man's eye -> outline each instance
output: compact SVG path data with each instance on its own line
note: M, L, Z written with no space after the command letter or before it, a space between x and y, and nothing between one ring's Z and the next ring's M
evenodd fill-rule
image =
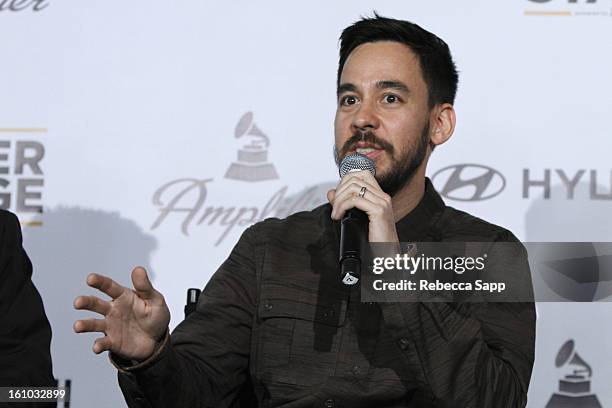
M356 97L354 96L349 95L341 98L341 105L347 106L354 105L357 101Z
M384 96L384 101L387 103L396 103L400 101L400 98L396 95L390 94Z

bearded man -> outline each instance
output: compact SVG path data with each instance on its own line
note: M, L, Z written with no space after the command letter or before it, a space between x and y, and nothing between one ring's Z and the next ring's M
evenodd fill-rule
M425 175L428 160L435 147L447 141L454 132L456 117L453 105L459 78L448 47L440 38L410 22L376 16L360 20L342 31L338 76L334 150L337 163L352 152L368 156L376 165L376 177L366 171L348 173L328 195L329 203L308 212L297 213L285 219L268 219L247 229L227 259L208 282L195 310L169 335L169 312L162 295L153 288L143 267L132 270L133 291L101 275L89 275L87 283L113 298L109 302L94 296L76 298L74 307L99 312L105 319L76 321L76 332L100 331L106 334L94 342L94 353L108 351L119 372L120 383L130 407L223 407L246 406L285 407L524 407L534 358L535 318L533 303L493 303L361 302L359 287L343 285L338 278L339 222L349 209L356 208L368 215L368 242L518 241L509 231L445 205ZM518 259L516 267L525 269L525 257ZM253 397L245 402L245 389Z

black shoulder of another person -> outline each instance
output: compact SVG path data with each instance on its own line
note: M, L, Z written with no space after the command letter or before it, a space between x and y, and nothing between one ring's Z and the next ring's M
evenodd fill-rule
M491 241L512 242L519 242L518 238L510 231L503 227L494 224L463 211L447 206L435 224L435 228L439 231L442 239L459 240L467 242L487 242Z
M15 215L5 210L0 210L0 368L0 386L54 386L50 351L51 329L39 294L31 279L32 265L22 245L22 236L19 221Z
M20 254L22 250L21 241L22 237L20 224L16 215L4 209L0 209L0 272L1 276L7 276L3 274L9 273L3 269L7 267L6 263L13 258L16 254ZM31 273L31 268L27 268L28 276L29 277Z
M11 232L16 233L19 227L19 222L15 214L3 209L0 209L0 235L0 239L4 240L6 238L4 234L8 233L9 235ZM5 243L0 241L0 246L4 247Z

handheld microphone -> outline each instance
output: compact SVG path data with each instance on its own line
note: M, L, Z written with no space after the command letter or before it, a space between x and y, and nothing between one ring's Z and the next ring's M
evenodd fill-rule
M361 273L361 246L367 239L367 234L368 218L364 211L355 208L351 208L346 212L341 221L340 244L340 250L339 259L341 280L346 285L354 285L359 281ZM374 162L365 155L357 154L353 154L345 157L341 162L339 168L340 178L344 177L348 172L364 170L370 171L372 175L376 174L375 166Z

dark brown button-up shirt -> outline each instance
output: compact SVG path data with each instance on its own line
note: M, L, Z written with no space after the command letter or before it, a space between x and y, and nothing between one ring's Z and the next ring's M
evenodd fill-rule
M338 273L339 224L331 220L329 204L311 211L295 214L284 220L269 219L246 230L228 258L209 281L194 312L179 325L152 359L130 368L115 359L120 369L120 383L130 407L244 407L249 406L299 408L314 407L454 407L524 407L534 358L535 316L533 303L361 303L359 286L345 286L340 281ZM417 207L395 225L401 241L518 241L509 231L446 206L427 179L425 195ZM516 270L528 270L526 257L517 257Z

